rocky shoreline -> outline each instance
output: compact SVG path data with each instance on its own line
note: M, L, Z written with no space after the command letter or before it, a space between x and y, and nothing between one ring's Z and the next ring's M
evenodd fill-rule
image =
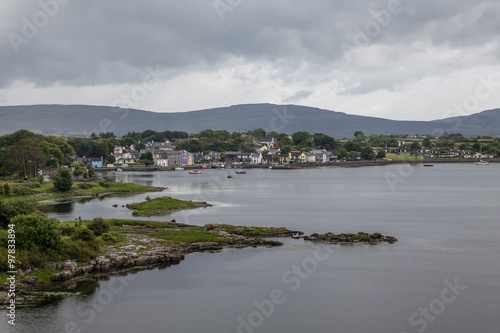
M59 271L51 276L51 283L47 284L40 283L36 277L21 278L30 271L18 271L18 279L16 285L16 303L22 304L24 300L24 294L56 290L70 290L76 288L75 279L84 280L94 280L98 277L105 277L133 270L137 271L157 267L166 267L180 263L187 254L198 252L215 252L220 251L224 248L237 248L262 246L271 247L280 246L284 243L266 238L284 237L298 239L302 238L307 241L316 242L325 242L337 244L348 244L361 243L376 244L384 242L392 244L398 240L391 236L384 236L378 233L370 234L360 232L356 234L338 234L328 233L320 235L316 233L309 236L303 236L303 232L289 230L285 228L276 228L254 227L224 225L211 223L204 226L202 230L217 237L218 242L195 242L184 245L178 245L166 244L164 239L155 238L144 233L145 227L133 227L125 228L129 233L129 244L118 246L109 246L105 254L84 265L80 265L74 260L67 260L61 263L46 264L45 268ZM182 230L193 226L185 225L171 221L165 223L170 231ZM11 300L6 296L0 296L0 305L5 305ZM10 286L3 286L0 290L7 291ZM150 227L148 231L160 229L157 227Z

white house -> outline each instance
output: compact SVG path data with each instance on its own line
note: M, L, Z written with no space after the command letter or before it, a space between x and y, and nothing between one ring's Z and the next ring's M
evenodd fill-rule
M311 151L313 152L312 153L316 155L316 162L324 163L328 162L326 151L325 149L315 149Z
M116 160L115 163L120 164L135 163L136 161L136 156L129 152L125 153L119 153L112 155L114 156Z
M262 154L260 153L253 153L250 155L251 163L254 164L258 164L262 163Z
M165 167L169 165L169 163L167 155L163 154L154 159L154 162L155 166L161 167Z

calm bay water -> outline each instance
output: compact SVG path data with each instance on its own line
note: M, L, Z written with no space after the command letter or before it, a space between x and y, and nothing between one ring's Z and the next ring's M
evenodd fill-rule
M394 245L324 246L298 240L285 240L285 246L274 249L249 249L225 251L221 253L189 255L179 266L136 273L96 284L83 295L64 298L42 307L19 309L16 330L0 322L1 332L187 332L418 332L498 332L500 325L500 205L500 165L478 166L472 164L436 165L432 168L400 166L316 169L284 171L261 169L227 179L225 170L207 170L201 175L190 175L186 172L138 173L115 173L116 180L168 187L166 193L149 194L153 197L167 194L177 198L208 201L216 206L210 208L180 212L156 220L174 219L178 222L201 225L211 222L263 226L282 226L306 232L379 232L397 237L399 241ZM45 208L47 213L64 221L80 217L131 218L131 213L121 205L143 200L148 194L115 196ZM271 298L280 300L269 307Z

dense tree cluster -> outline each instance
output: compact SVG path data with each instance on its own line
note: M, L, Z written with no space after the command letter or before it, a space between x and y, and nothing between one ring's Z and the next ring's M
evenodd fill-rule
M21 177L28 176L32 177L36 176L37 170L54 167L71 163L71 157L74 153L74 147L65 139L60 137L39 135L26 130L20 130L20 131L0 137L0 177L17 174Z

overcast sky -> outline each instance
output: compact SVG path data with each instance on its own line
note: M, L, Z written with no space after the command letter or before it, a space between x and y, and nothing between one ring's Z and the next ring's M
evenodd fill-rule
M0 2L0 105L39 104L74 104L115 105L162 112L185 111L248 103L300 104L353 114L395 119L428 120L474 113L500 106L500 5L497 0L405 0L375 1L353 0L119 0L112 1L92 0L24 0Z

